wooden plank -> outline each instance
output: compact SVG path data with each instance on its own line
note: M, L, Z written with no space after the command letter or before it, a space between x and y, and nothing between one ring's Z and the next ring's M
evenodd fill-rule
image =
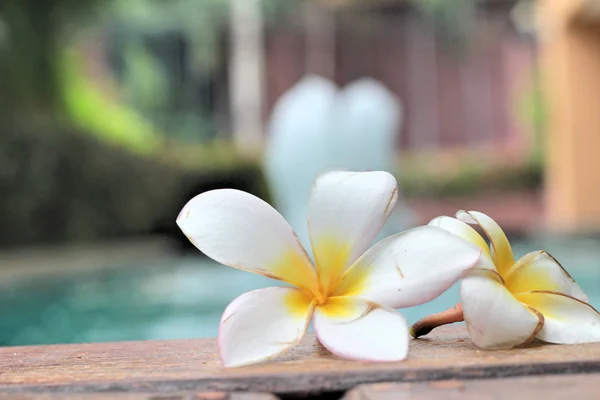
M407 383L383 383L360 386L350 391L344 396L343 400L450 400L472 400L476 399L495 400L519 400L569 398L580 400L594 400L599 398L600 380L600 374L577 374L572 375L522 377L501 379L463 380L452 380L429 382Z
M308 335L300 345L271 362L242 368L224 369L220 366L215 340L186 340L130 342L20 347L8 347L0 349L0 393L47 392L67 393L122 392L139 392L174 393L194 391L243 391L277 393L327 392L344 391L360 384L392 381L407 382L430 380L488 378L528 375L600 372L600 344L566 345L562 346L534 343L514 350L486 351L476 348L468 338L463 325L437 329L427 339L412 340L408 361L398 363L374 364L346 361L333 356L318 344L313 335Z
M263 393L237 393L215 392L200 392L159 394L147 393L127 393L105 392L101 394L97 393L77 393L73 394L65 393L20 393L0 394L0 400L84 400L101 400L105 399L118 400L278 400L275 395Z

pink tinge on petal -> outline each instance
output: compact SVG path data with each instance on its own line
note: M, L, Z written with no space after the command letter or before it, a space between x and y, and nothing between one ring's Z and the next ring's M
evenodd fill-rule
M186 208L187 207L183 207L177 217L176 220L177 221L184 219L186 215L188 212Z
M310 298L303 292L295 288L281 287L272 287L248 292L240 296L230 303L224 312L219 329L218 342L219 351L222 362L225 367L233 367L253 364L267 360L274 357L297 344L305 334L313 311L313 305Z
M317 307L314 314L313 325L315 333L321 344L334 354L345 359L370 362L395 362L403 360L407 357L409 337L407 324L403 316L393 310L356 298L348 298L347 309L341 307L331 310L321 307Z

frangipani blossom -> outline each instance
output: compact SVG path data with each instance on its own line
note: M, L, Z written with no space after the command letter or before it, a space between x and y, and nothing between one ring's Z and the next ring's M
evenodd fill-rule
M473 268L461 282L460 295L460 305L453 310L423 319L414 325L424 334L436 326L462 319L461 310L472 340L478 346L484 348L508 348L529 342L535 338L552 343L572 344L600 341L600 313L587 303L588 298L577 283L551 255L544 251L535 251L527 254L516 262L509 242L505 234L495 221L486 215L475 211L459 211L455 218L439 217L431 221L429 225L440 227L461 237L480 247L483 252L477 267ZM481 236L469 224L479 225L490 241L489 247Z
M393 308L408 307L432 300L447 289L478 261L481 250L438 227L424 226L389 237L368 248L396 205L397 187L395 179L387 172L335 172L320 175L315 182L309 203L308 224L315 261L314 265L290 226L274 208L258 198L242 191L225 189L206 192L195 197L183 208L177 220L178 225L194 245L208 256L222 264L286 282L294 287L272 287L251 291L236 298L226 309L222 317L218 338L220 355L224 366L240 366L259 362L273 357L298 343L304 335L311 320L318 340L332 353L345 358L374 361L396 361L406 358L409 338L406 322Z

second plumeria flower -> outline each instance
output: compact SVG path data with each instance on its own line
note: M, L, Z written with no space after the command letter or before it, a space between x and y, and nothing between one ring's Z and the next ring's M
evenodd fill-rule
M456 282L464 272L477 263L481 250L439 227L423 226L389 237L370 247L373 241L394 208L397 198L397 185L393 176L385 172L348 172L334 171L319 176L314 185L309 203L308 226L315 262L311 261L291 227L277 211L259 198L244 192L226 189L207 192L194 197L182 210L177 220L178 225L194 245L208 256L225 265L283 281L295 287L273 287L251 291L235 299L226 309L222 317L218 339L220 355L225 366L241 366L266 360L297 344L304 335L311 320L318 340L331 352L344 358L373 361L399 361L407 356L409 336L405 319L393 309L414 306L434 299Z
M425 334L436 326L464 319L473 342L481 348L506 348L526 343L536 338L551 343L568 344L600 341L600 313L589 304L587 295L561 265L547 251L535 251L527 254L515 262L511 246L504 232L493 219L482 213L474 211L459 211L455 218L442 216L431 221L429 225L440 227L461 237L481 248L483 252L477 267L473 268L461 282L459 305L453 309L421 320L413 326L413 336ZM478 225L490 241L489 247L484 239L469 224Z

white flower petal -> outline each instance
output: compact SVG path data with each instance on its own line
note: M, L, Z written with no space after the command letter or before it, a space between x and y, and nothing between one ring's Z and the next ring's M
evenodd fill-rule
M478 232L466 223L458 219L446 216L439 216L430 221L428 225L441 228L458 236L474 244L479 247L484 255L491 256L488 244L486 242Z
M272 287L248 292L235 299L226 309L221 320L218 340L220 355L224 366L231 367L251 364L263 361L273 357L295 345L301 340L305 333L312 315L313 305L310 297L300 290L294 288L280 287Z
M543 323L542 315L520 303L504 286L500 281L499 275L487 270L473 270L461 281L460 298L466 324L473 342L478 346L484 348L508 348L522 344L532 340L542 327Z
M489 238L492 250L492 257L498 273L502 276L514 265L514 258L510 244L505 234L498 224L490 217L482 213L475 211L458 211L456 217L464 222L474 224L478 224Z
M327 292L329 287L340 277L342 272L356 260L371 244L394 208L398 196L396 181L392 175L384 171L368 172L354 172L336 171L320 175L315 182L309 204L309 232L318 272L323 290Z
M504 278L507 289L513 294L533 291L538 290L544 290L563 293L585 302L588 302L588 297L581 288L560 264L551 255L544 251L536 251L527 254L518 261L509 271Z
M317 287L316 273L309 259L290 226L274 208L259 198L242 191L227 189L205 192L195 197L186 204L177 219L177 224L195 246L208 256L222 264L281 280L314 292Z
M545 322L543 327L537 336L538 338L547 342L565 344L570 344L596 342L600 342L600 313L587 303L572 297L563 294L546 291L536 291L528 293L522 293L515 296L522 302L536 309L544 315Z
M313 322L315 332L320 342L331 352L341 357L354 360L387 362L403 360L407 357L409 337L408 328L405 320L402 315L391 309L357 298L339 297L341 298L331 298L325 306L316 307Z
M482 251L479 262L477 267L494 270L496 269L492 260L489 246L480 234L474 229L466 223L455 218L445 216L441 216L433 219L428 225L441 228L462 238L479 247Z
M384 239L367 251L345 274L332 293L338 296L359 296L384 305L395 308L409 307L427 302L437 297L455 283L464 273L478 262L481 251L478 247L440 228L431 226L421 226Z

